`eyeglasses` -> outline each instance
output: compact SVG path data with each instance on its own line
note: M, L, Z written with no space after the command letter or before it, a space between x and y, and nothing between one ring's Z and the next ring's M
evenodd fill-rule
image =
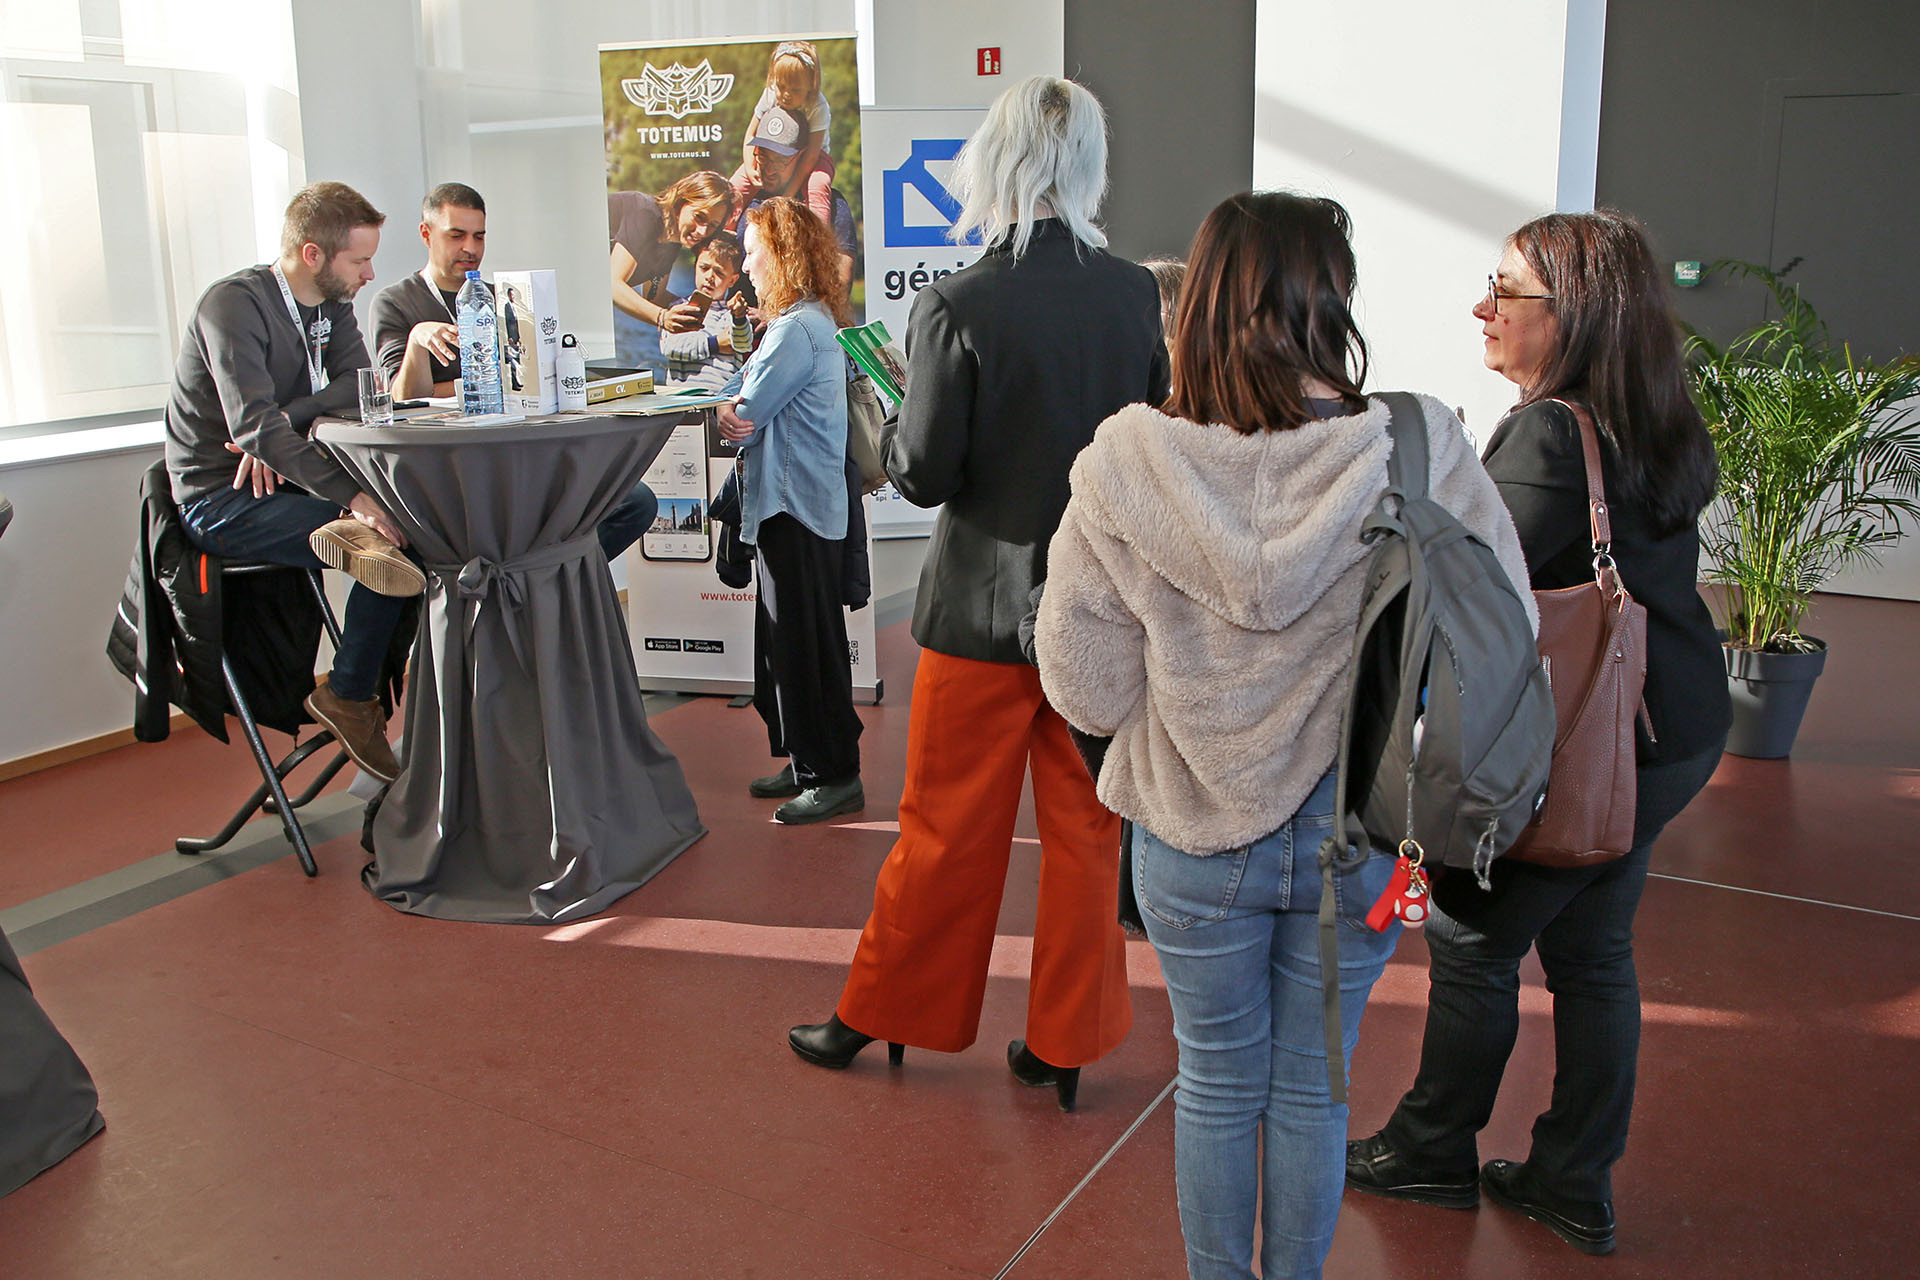
M1500 314L1499 305L1502 300L1553 300L1554 294L1522 294L1502 291L1498 286L1496 277L1491 274L1487 278L1487 291L1486 300L1495 315Z

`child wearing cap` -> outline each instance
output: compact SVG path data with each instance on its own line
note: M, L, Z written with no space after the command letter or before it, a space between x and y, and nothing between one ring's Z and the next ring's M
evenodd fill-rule
M755 106L747 135L747 147L757 145L766 115L775 106L793 114L808 129L805 139L771 139L792 149L798 158L783 189L771 194L799 197L824 221L831 225L832 205L831 187L835 166L831 152L831 112L822 90L818 56L813 43L796 39L780 43L771 55L766 86ZM745 162L731 178L737 208L744 208L756 192Z
M739 369L754 343L745 296L733 291L740 278L743 253L738 237L725 231L716 233L697 253L694 274L695 289L712 300L701 328L681 333L660 332L660 349L668 361L668 385L719 388Z

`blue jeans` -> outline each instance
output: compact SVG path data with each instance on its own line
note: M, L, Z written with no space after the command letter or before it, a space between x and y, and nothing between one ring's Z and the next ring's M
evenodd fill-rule
M302 493L277 492L256 498L249 490L224 489L186 503L179 511L189 540L200 549L227 559L255 560L312 570L326 567L308 544L309 534L343 514L337 504ZM356 582L350 591L342 626L342 638L334 657L328 686L343 700L366 701L374 698L382 664L406 600L382 595Z
M1256 1198L1262 1195L1262 1269L1267 1280L1320 1276L1341 1203L1348 1107L1329 1100L1316 915L1323 887L1316 854L1332 822L1334 775L1328 774L1288 822L1250 846L1210 856L1191 856L1134 826L1136 888L1147 933L1158 955L1172 1007L1179 1058L1175 1124L1177 1194L1192 1280L1251 1280ZM1378 853L1350 873L1335 875L1340 981L1345 1057L1349 1064L1367 999L1397 941L1400 925L1376 934L1363 918L1385 887L1395 859Z
M635 542L653 522L658 510L657 497L644 482L640 482L608 514L597 527L597 535L606 559L611 564Z

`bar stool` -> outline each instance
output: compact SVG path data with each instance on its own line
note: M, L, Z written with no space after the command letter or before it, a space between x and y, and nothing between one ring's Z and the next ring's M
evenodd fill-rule
M236 677L230 656L222 651L221 667L226 689L263 779L262 783L219 832L206 838L180 837L174 842L177 853L196 855L223 847L259 811L279 815L285 836L292 845L306 876L315 877L318 869L296 811L312 801L350 759L346 752L340 749L302 793L290 801L283 784L290 773L316 752L335 741L333 733L323 728L305 742L297 741L293 749L277 764L271 759L252 711ZM261 562L222 560L218 571L225 577L278 573L304 573L320 607L326 631L337 650L342 634L327 597L319 570Z

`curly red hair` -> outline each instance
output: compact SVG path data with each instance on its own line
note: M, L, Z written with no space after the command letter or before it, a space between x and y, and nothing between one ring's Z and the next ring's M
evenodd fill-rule
M788 197L775 197L748 211L748 222L764 245L767 268L762 273L770 278L756 283L762 310L769 315L778 315L796 302L811 298L823 303L840 327L853 324L847 288L840 271L841 250L829 227L805 205Z

